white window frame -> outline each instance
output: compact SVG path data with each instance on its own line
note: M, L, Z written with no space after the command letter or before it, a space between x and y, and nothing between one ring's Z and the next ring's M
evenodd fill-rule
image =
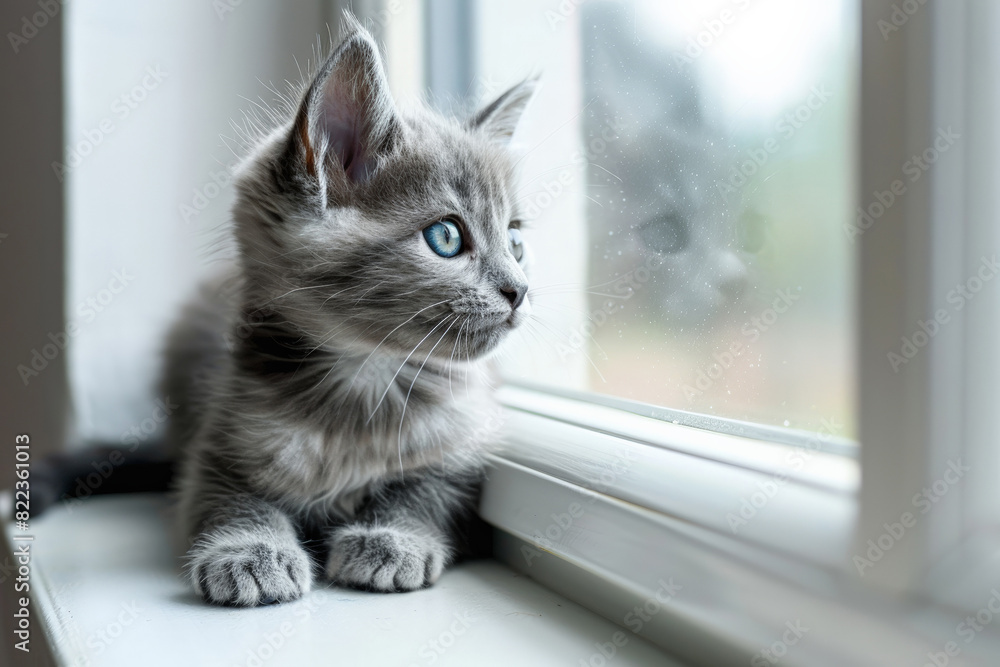
M860 577L856 560L906 511L913 512L912 496L944 475L951 460L999 469L994 412L1000 364L991 335L1000 331L1000 299L961 312L898 374L886 355L940 304L949 287L967 278L983 248L997 247L1000 204L988 177L1000 175L998 151L969 141L959 144L871 228L857 238L856 275L860 447L832 436L803 434L615 400L528 386L507 386L499 393L505 408L505 449L497 455L481 504L481 515L497 527L498 556L515 568L628 628L630 610L656 599L665 579L683 587L643 623L642 635L696 665L732 664L752 659L798 621L809 627L809 637L787 661L809 665L918 664L956 638L954 627L988 602L991 565L996 565L998 489L978 478L946 497ZM921 4L898 31L883 32L894 11L894 0L865 0L861 5L861 72L858 204L896 179L903 163L932 144L939 128L950 125L965 136L997 136L1000 49L990 44L989 28L1000 23L1000 9L974 0L939 5ZM984 629L950 664L975 664L978 657L1000 654L1000 623ZM771 482L781 487L735 535L728 517ZM426 0L437 14L455 6L453 0ZM455 86L455 71L442 75Z

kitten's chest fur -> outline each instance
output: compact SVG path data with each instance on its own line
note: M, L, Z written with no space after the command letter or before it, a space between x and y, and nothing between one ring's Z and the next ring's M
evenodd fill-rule
M251 490L305 512L349 518L373 483L401 477L418 468L479 465L484 444L492 439L496 410L481 369L475 365L427 363L421 354L407 360L404 355L327 349L310 351L304 356L267 325L254 335L267 340L241 340L232 354L226 380L227 387L211 420L225 460Z

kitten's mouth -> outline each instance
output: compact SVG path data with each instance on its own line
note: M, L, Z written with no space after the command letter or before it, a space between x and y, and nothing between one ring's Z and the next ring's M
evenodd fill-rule
M455 328L459 330L457 335L465 342L460 343L476 358L489 354L494 351L511 332L523 324L531 316L531 304L526 296L516 309L505 309L474 313L458 313L465 318L463 323Z
M474 320L470 320L468 327L470 331L478 333L501 333L509 324L513 315L504 313L485 313L477 316Z
M531 311L530 306L526 300L518 309L507 312L500 312L483 314L477 317L477 321L472 327L474 331L491 332L500 334L504 334L522 325L529 318Z

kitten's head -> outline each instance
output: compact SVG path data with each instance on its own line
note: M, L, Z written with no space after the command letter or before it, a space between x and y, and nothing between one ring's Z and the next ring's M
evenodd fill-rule
M464 123L425 110L401 111L392 100L375 41L355 19L346 18L346 38L319 69L303 93L295 116L264 139L237 174L236 228L249 295L257 306L269 308L320 344L403 353L419 348L421 356L474 358L490 351L529 315L525 260L513 195L514 169L507 143L534 87L531 81L516 85Z

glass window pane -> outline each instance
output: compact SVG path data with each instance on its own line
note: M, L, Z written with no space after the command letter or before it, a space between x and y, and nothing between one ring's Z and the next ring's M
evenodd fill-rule
M518 138L525 155L520 203L532 225L526 236L534 248L533 323L508 350L503 365L510 377L598 392L679 409L770 424L853 435L852 242L845 230L854 209L855 137L858 52L855 2L802 3L791 0L705 0L596 2L571 3L481 3L478 18L480 72L542 69L542 89Z

